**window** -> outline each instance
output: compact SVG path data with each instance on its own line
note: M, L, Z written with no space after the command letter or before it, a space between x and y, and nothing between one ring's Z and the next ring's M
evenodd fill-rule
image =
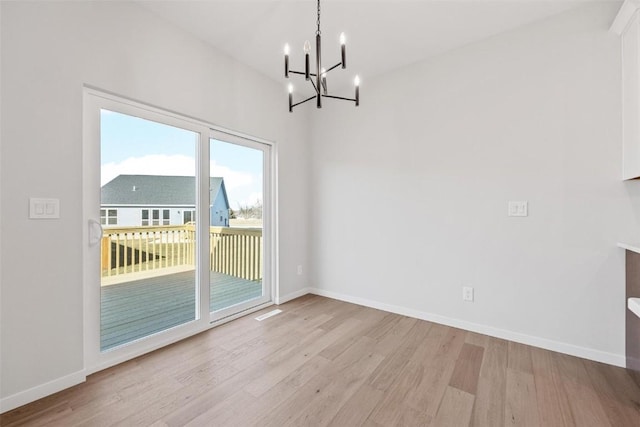
M100 221L102 225L117 225L117 209L102 209L100 210L100 214L101 218Z
M170 210L166 209L162 210L162 223L160 220L160 210L158 209L148 210L150 209L142 209L141 225L146 226L150 225L149 216L151 210L152 218L151 225L170 225Z
M185 210L183 213L183 224L186 224L190 223L195 222L195 211L189 211Z

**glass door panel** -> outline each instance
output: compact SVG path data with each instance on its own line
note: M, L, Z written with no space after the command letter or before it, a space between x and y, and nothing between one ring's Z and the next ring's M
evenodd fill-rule
M196 177L196 153L199 133L105 109L100 109L101 184L100 219L104 231L101 243L100 318L100 351L109 350L194 320L197 314L196 245L196 226L195 219L197 186Z
M265 277L265 223L264 218L265 208L265 179L270 147L257 143L228 135L220 134L210 140L210 254L210 310L215 318L225 317L266 302L270 300L270 288Z

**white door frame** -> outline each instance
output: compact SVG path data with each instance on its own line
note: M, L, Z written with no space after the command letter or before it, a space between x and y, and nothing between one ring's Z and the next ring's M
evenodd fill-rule
M91 223L100 220L100 109L107 109L193 131L200 135L197 146L196 165L198 208L197 217L209 220L209 141L213 132L222 132L233 137L268 145L271 152L268 168L265 169L265 185L270 193L268 205L265 197L265 221L264 230L268 230L263 242L265 248L264 277L268 277L271 297L278 295L277 212L276 185L277 179L276 144L271 142L222 128L203 121L151 106L90 87L84 87L83 99L83 246L84 368L87 375L136 357L270 305L273 299L232 315L212 317L209 312L209 227L198 227L196 284L199 291L196 297L196 316L195 320L106 351L100 352L100 244L91 244L90 240L96 232Z

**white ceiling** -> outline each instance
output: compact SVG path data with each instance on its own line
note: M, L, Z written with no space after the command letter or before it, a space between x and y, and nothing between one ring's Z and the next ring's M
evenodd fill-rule
M322 0L321 5L322 57L326 68L340 61L338 36L343 30L347 37L347 69L333 71L328 79L333 85L341 86L358 74L366 85L366 79L496 34L578 7L592 0L424 0L420 1L394 0ZM291 69L303 70L302 46L305 40L310 40L315 50L316 0L170 0L138 0L140 4L241 62L284 84L283 46L287 41L291 46Z

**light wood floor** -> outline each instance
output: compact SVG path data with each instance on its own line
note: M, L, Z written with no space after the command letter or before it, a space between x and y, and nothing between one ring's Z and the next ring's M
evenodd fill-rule
M160 350L90 376L87 382L0 416L1 426L25 425L96 426L118 425L193 426L318 426L469 426L640 426L640 389L626 370L427 322L316 296L306 296L280 306L284 312L261 322L254 320L257 314L250 315Z

